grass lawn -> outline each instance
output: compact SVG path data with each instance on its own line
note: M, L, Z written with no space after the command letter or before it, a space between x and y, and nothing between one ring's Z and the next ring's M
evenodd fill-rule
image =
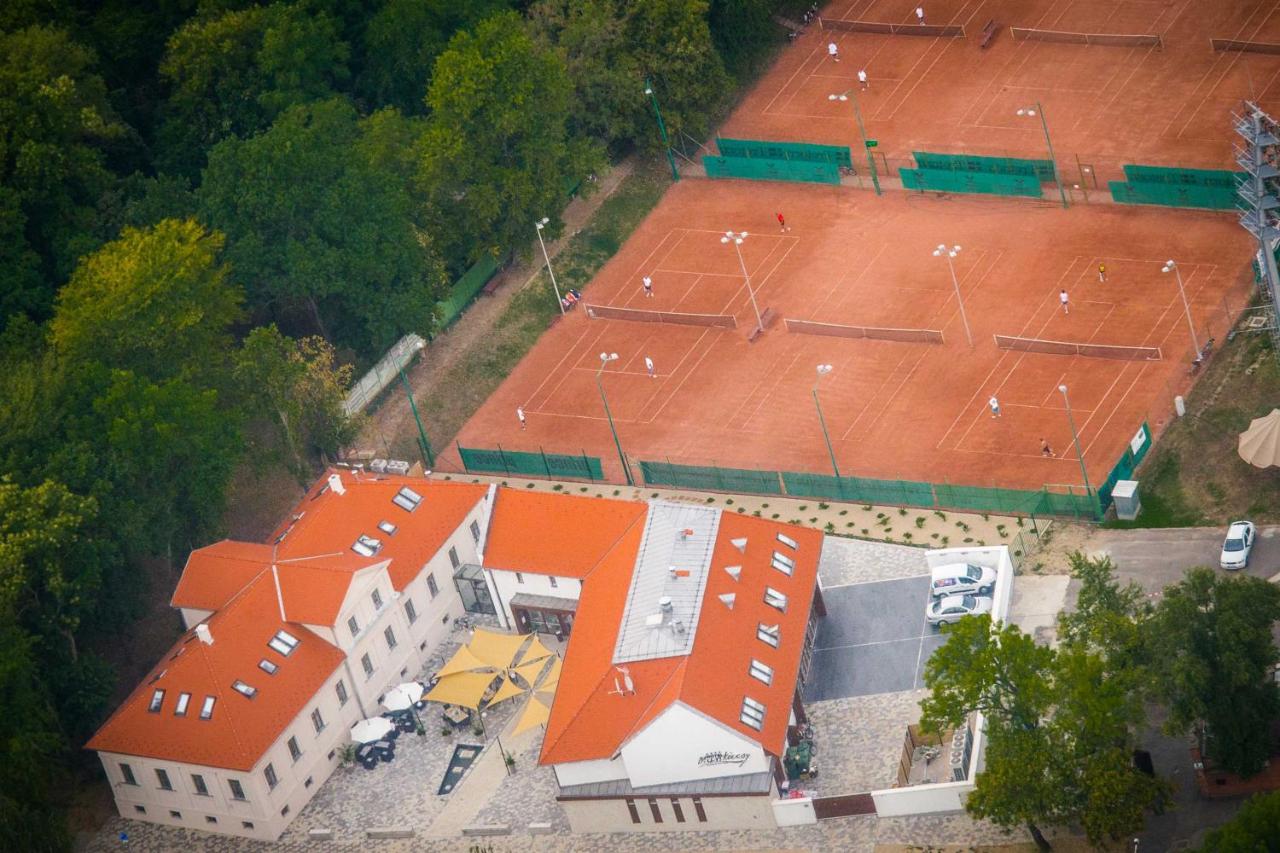
M1239 433L1247 428L1251 420L1280 405L1280 365L1265 333L1239 334L1217 354L1187 400L1187 415L1170 425L1137 472L1143 509L1137 522L1110 522L1111 527L1162 527L1219 525L1239 517L1259 522L1280 523L1280 469L1257 469L1240 459L1236 450Z

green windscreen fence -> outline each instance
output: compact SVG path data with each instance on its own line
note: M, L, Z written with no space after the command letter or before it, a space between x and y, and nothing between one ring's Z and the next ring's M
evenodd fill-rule
M719 155L733 158L775 160L799 162L831 163L837 167L852 168L850 149L846 146L835 146L819 144L717 138L716 142Z
M838 167L835 163L797 160L779 160L705 155L702 161L708 178L732 178L836 184L841 183Z
M1103 508L1110 506L1112 490L1119 480L1131 479L1134 471L1145 457L1152 444L1151 436L1148 424L1145 421L1130 441L1129 445L1098 491Z
M551 477L563 477L596 481L604 479L600 459L585 454L577 455L504 450L500 446L494 450L463 447L459 445L458 450L465 469L468 473L496 473Z
M1245 173L1222 170L1211 170L1126 164L1124 168L1126 181L1109 181L1109 188L1115 201L1121 204L1139 204L1223 210L1236 209L1238 202L1237 189L1246 177Z
M904 188L925 191L969 193L1038 198L1042 196L1042 188L1039 178L1031 175L1010 175L976 172L963 172L944 170L901 168L899 172Z
M485 285L493 278L499 267L498 259L487 256L469 269L451 286L448 297L438 303L441 314L441 331L456 320Z
M787 495L822 498L853 502L880 504L901 504L919 506L934 506L934 498L931 484L917 482L851 477L836 477L828 475L792 472L781 472Z
M916 151L912 153L918 168L939 171L972 172L1033 177L1045 182L1054 180L1053 164L1051 160L949 154Z
M763 494L784 494L778 472L749 469L722 468L715 466L692 466L661 462L640 461L641 471L646 485L667 486L692 489Z

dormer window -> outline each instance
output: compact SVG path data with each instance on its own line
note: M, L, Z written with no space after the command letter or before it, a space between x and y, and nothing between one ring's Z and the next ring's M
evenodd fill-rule
M785 612L787 604L787 599L786 595L770 587L766 587L764 597L764 602L770 606L779 610Z
M269 647L282 655L287 657L299 644L299 640L284 630L279 630L268 643Z
M232 684L233 689L248 698L252 698L256 695L257 689L242 681L236 680Z
M360 555L366 557L371 557L377 554L382 548L382 542L375 538L364 535L360 535L355 543L352 545L351 550Z
M407 486L401 488L398 492L392 499L393 503L408 512L413 512L421 502L422 496Z
M156 689L153 694L148 707L149 713L159 713L162 706L165 694L165 689Z
M394 536L398 528L398 526L388 521L383 520L378 523L378 529L388 536Z
M191 697L190 692L181 692L176 704L174 712L175 716L185 716L188 708Z

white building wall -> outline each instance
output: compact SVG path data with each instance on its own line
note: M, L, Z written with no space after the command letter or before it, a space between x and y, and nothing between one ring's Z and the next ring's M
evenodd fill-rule
M275 841L340 763L340 747L347 742L347 730L360 716L354 700L340 707L335 686L343 671L335 672L250 771L240 771L137 756L129 756L105 752L99 753L121 817L252 839ZM263 771L268 763L272 764L279 782L274 790L269 790ZM303 754L296 762L292 760L287 745L289 737L296 737ZM310 715L319 708L326 726L316 734ZM233 799L230 781L239 781L246 795L244 800ZM160 788L157 769L166 771L173 791ZM192 775L201 775L209 794L198 794ZM120 764L129 765L137 784L127 784Z
M560 801L572 830L579 833L664 832L773 829L777 826L774 817L771 795L707 797L699 798L707 821L699 821L692 797L673 798L679 803L683 821L677 821L672 797L653 798L662 819L660 823L655 820L649 798L643 797L632 798L640 822L633 821L626 798Z
M185 629L189 630L212 615L213 611L193 608L179 608L184 627Z
M393 597L393 590L385 564L360 571L354 575L339 614L335 629L336 643L346 656L351 685L366 713L371 715L379 713L378 697L388 688L416 674L416 664L411 656L416 650L402 606ZM347 620L354 615L361 630L353 639ZM362 665L362 657L367 654L373 665L373 675L366 675ZM397 643L393 649L389 645L384 632L390 626ZM382 609L376 609L371 597L376 588L382 599Z
M621 753L632 787L642 787L770 771L770 764L761 746L679 702L670 706L622 747Z
M500 618L508 628L514 630L513 617L510 607L511 598L518 594L549 596L577 601L581 597L582 582L576 578L494 569L486 570L486 575L489 579L490 590L496 604L500 601L502 612Z
M626 766L620 757L610 759L604 759L588 761L570 762L553 765L553 769L560 787L586 784L623 779L627 778Z

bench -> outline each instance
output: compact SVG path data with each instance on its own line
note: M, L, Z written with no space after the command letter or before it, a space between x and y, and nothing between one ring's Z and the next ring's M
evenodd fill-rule
M510 826L502 824L493 824L489 825L473 825L464 827L461 832L462 835L467 837L486 836L494 836L511 835L511 830Z
M365 832L368 839L386 839L413 838L416 834L414 829L405 827L378 827L369 829Z
M485 284L481 290L481 293L486 296L491 296L495 294L499 287L499 277L496 275Z
M982 30L980 45L981 50L987 48L998 32L1000 26L994 19L990 19L984 26Z
M748 335L748 343L752 342L770 326L776 318L776 315L772 308L767 307L762 313L760 317L761 325L754 327Z

